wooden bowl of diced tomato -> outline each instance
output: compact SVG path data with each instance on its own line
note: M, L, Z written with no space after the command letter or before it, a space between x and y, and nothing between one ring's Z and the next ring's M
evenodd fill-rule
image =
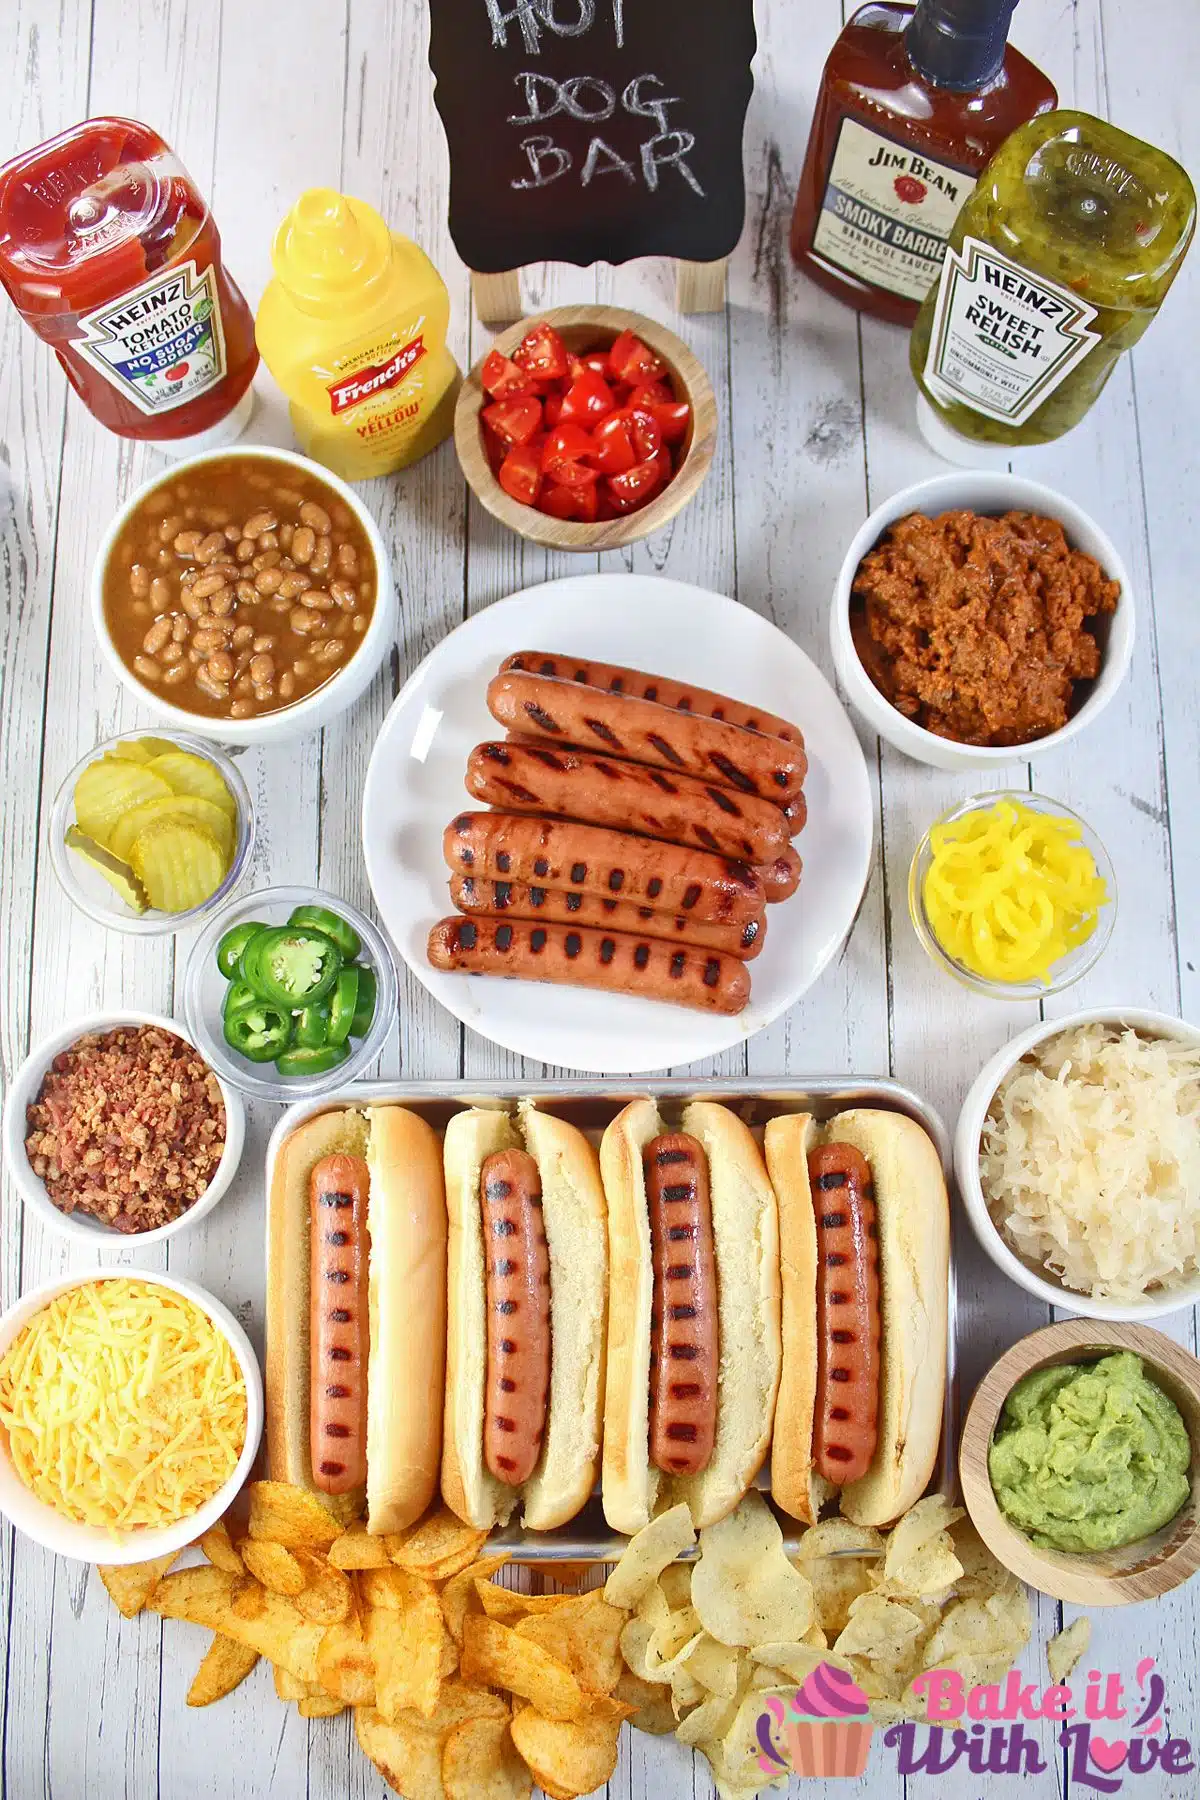
M716 433L716 408L712 387L699 361L677 335L643 315L605 305L562 307L518 323L499 335L465 380L455 408L455 441L462 468L474 493L491 514L529 540L560 550L595 551L631 543L664 526L693 496L712 463Z

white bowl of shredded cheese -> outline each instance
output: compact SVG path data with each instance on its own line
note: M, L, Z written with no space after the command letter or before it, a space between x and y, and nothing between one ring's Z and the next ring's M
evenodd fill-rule
M0 1511L22 1532L56 1554L107 1565L139 1563L181 1551L224 1513L251 1472L263 1430L263 1382L250 1340L229 1310L194 1282L161 1273L109 1267L62 1277L30 1291L0 1318Z
M988 1062L966 1096L955 1132L955 1166L959 1188L977 1239L998 1268L1032 1294L1049 1304L1090 1318L1129 1322L1157 1318L1200 1301L1200 1030L1181 1020L1145 1010L1108 1008L1077 1013L1042 1023L1020 1035Z

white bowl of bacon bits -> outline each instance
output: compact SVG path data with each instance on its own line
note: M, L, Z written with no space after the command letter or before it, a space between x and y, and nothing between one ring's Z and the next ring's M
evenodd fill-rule
M1200 1302L1200 1029L1173 1017L1134 1008L1109 1007L1044 1022L1021 1034L988 1062L966 1096L955 1134L955 1165L958 1182L976 1237L998 1268L1035 1297L1086 1317L1127 1323L1152 1319Z
M130 1011L84 1018L67 1025L35 1048L15 1074L4 1108L4 1157L25 1203L50 1230L101 1250L135 1237L141 1245L170 1238L210 1213L227 1190L238 1168L244 1140L245 1109L237 1092L219 1078L175 1021L148 1013Z
M56 1554L108 1565L169 1560L223 1515L249 1474L261 1440L264 1410L261 1377L249 1339L229 1311L198 1285L164 1274L123 1268L97 1269L58 1278L22 1297L0 1320L0 1510L21 1531Z

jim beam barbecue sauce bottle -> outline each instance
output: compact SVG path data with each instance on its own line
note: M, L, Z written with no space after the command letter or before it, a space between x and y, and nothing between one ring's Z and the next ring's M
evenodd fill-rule
M1188 174L1169 155L1091 115L1063 109L1028 122L996 152L954 226L939 280L922 305L910 342L910 363L918 388L918 423L930 446L951 461L974 465L1006 462L1012 447L1045 444L1072 429L1092 407L1121 354L1135 343L1153 320L1181 264L1194 232L1197 200Z
M1006 42L1015 0L919 0L919 5L869 4L856 11L833 46L823 73L790 232L792 256L806 275L848 304L892 323L910 326L924 297L940 273L943 251L956 217L993 152L1021 123L1057 105L1057 91L1037 67Z

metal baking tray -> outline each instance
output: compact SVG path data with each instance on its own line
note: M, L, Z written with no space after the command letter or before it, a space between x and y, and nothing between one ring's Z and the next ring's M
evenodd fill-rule
M363 1081L290 1107L277 1124L268 1143L266 1170L268 1267L271 1259L271 1194L275 1161L285 1137L304 1121L326 1110L393 1103L412 1109L440 1131L457 1111L474 1106L512 1107L525 1098L575 1124L597 1143L606 1125L630 1100L652 1096L671 1119L688 1100L701 1099L725 1103L758 1131L776 1114L810 1110L819 1121L851 1107L870 1107L902 1113L923 1127L936 1147L950 1185L950 1140L939 1114L916 1094L890 1079L837 1076L764 1080L753 1078L694 1080L672 1078L644 1081L541 1081L478 1083ZM508 1550L517 1563L615 1562L628 1540L607 1526L598 1489L575 1519L549 1533L528 1532L518 1522L493 1534L488 1544ZM931 1488L954 1499L957 1487L956 1283L952 1248L949 1269L947 1378L938 1466ZM793 1553L803 1529L781 1513L786 1550ZM268 1307L266 1335L289 1329L289 1321L273 1317ZM769 1459L755 1484L769 1497Z

